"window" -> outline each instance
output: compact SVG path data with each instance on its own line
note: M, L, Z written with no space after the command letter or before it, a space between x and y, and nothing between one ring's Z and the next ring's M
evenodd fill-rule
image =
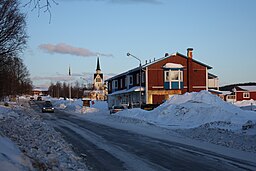
M136 82L138 85L140 81L140 77L138 76L140 76L138 72L136 75Z
M145 72L142 72L141 79L142 83L145 83Z
M164 80L165 82L174 81L183 81L183 71L177 70L173 70L175 71L167 70L169 71L164 71Z
M115 80L115 88L118 88L118 80Z
M120 88L123 88L123 79L120 79Z
M117 89L118 87L118 80L113 80L112 83L112 89Z
M127 87L128 82L128 78L126 76L125 78L125 87Z
M244 92L243 94L243 98L250 98L250 93L248 92Z
M101 82L101 78L96 78L96 82Z
M169 71L164 71L164 80L165 82L169 82Z
M178 81L180 80L179 76L180 78L179 74L180 76L180 71L171 71L170 78L171 81Z
M164 71L164 88L167 89L183 89L183 70L181 69L169 69Z
M128 75L129 85L133 85L133 76L131 74L129 77Z
M111 84L112 83L108 82L108 88L110 92L111 90Z

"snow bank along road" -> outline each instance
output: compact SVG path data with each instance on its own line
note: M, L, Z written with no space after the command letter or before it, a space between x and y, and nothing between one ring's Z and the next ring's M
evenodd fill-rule
M41 116L58 131L61 132L65 140L71 144L75 153L83 158L83 159L90 170L107 170L111 171L116 170L197 170L195 171L204 170L254 170L256 169L255 164L223 156L215 153L189 146L165 140L158 139L114 128L94 122L83 120L73 115L71 115L62 111L56 110L54 114L41 113ZM35 111L40 109L34 107Z

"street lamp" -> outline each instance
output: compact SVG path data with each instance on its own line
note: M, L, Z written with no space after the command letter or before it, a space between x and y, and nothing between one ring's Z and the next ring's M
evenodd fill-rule
M141 60L137 57L129 53L127 53L127 56L130 56L136 59L140 62L140 69L139 67L140 71L140 75L139 73L140 80L139 78L140 82L140 90L139 103L140 109L141 107L141 81L142 83L141 78L141 72L142 68L141 64Z

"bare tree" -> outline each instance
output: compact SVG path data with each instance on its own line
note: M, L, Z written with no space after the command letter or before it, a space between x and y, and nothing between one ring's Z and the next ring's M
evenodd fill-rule
M7 62L7 64L0 68L1 69L0 76L0 97L2 97L10 95L20 95L24 93L28 93L31 92L32 87L32 83L29 77L30 76L28 71L26 67L23 63L21 59L16 57L12 57L14 58L8 58L6 64Z
M1 0L0 3L0 57L7 56L14 56L23 51L26 45L27 38L26 29L25 15L20 12L19 7L19 3L15 0Z
M25 92L24 88L28 90L25 91L31 91L32 84L29 77L29 73L22 60L18 58L19 54L23 51L26 46L27 36L26 32L26 28L25 15L20 12L18 0L0 0L0 97L11 95L15 95L20 94Z
M38 16L40 16L40 12L42 11L44 12L48 12L50 16L49 23L51 20L51 10L52 4L58 5L57 1L53 0L28 0L28 2L24 5L27 6L32 6L32 11L37 10L38 14Z

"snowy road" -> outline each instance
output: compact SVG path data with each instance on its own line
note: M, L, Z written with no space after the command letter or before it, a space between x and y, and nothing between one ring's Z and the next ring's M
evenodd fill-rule
M244 170L251 170L255 169L255 165L252 165L243 161L239 161L193 147L188 146L164 140L157 139L117 129L96 123L84 120L60 111L57 111L53 114L42 114L47 121L53 125L55 129L63 134L65 140L71 143L76 154L82 157L91 170L169 170Z

